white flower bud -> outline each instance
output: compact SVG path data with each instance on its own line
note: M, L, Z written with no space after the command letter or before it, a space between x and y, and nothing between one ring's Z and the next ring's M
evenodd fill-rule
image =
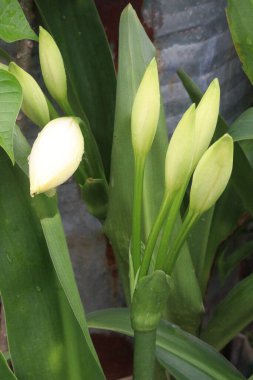
M33 145L29 159L30 192L32 196L39 193L45 192L54 188L69 179L79 166L84 152L84 143L83 136L78 123L79 118L69 117L63 117L50 121L39 134Z
M203 155L198 164L194 173L191 188L189 209L195 214L201 214L213 206L227 186L232 171L233 161L233 139L227 134L226 134L213 144Z
M157 65L155 58L153 58L146 70L136 94L133 105L131 121L132 135L132 143L135 155L141 157L145 157L150 149L156 133L160 111L160 95Z
M220 96L220 89L218 79L214 79L209 86L202 98L196 109L196 115L195 128L196 134L195 143L194 166L196 166L201 157L208 147L212 139L216 126L219 112Z
M56 43L51 35L44 29L40 26L39 39L39 54L41 69L44 81L47 88L52 97L62 106L66 101L67 99L67 82L65 69L64 64L61 53Z
M165 163L165 177L166 191L172 194L181 188L186 182L192 172L192 168L194 149L195 125L195 104L192 104L184 114L177 126L173 134L169 144L166 156Z
M21 108L25 115L30 119L37 125L42 128L47 124L50 120L49 112L46 98L44 94L38 84L32 76L13 62L9 63L9 72L14 75L19 82L22 88L23 98L22 104Z

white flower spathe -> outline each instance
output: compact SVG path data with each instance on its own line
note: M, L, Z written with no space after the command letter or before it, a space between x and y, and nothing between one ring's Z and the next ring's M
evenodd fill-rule
M39 134L33 145L29 158L30 196L48 191L60 185L70 178L79 166L84 152L84 139L78 123L78 118L70 117L63 117L52 120L48 123Z

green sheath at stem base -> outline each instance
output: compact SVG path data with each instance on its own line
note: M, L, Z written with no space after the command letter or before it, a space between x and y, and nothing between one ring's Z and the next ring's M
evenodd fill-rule
M134 375L133 380L154 380L155 357L156 329L151 331L144 332L136 331L134 333Z

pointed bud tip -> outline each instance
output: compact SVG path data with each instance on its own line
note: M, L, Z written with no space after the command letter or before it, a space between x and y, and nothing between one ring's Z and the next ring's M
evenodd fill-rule
M216 79L212 79L214 80L210 83L209 88L211 88L215 91L220 94L220 86L218 78L214 78Z
M139 86L137 90L133 105L131 119L132 139L132 143L134 150L136 156L145 157L151 147L156 133L160 112L160 93L158 71L155 56L147 66Z

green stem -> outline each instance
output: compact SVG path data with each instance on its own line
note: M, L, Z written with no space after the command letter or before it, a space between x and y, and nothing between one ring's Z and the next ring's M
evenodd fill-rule
M159 213L149 235L144 254L139 275L139 279L148 274L148 272L152 257L155 246L160 232L165 219L171 204L171 198L168 193L164 196L164 197Z
M167 254L169 245L176 220L178 215L185 191L186 186L184 186L180 192L174 197L172 205L168 216L164 228L159 248L157 254L156 262L155 267L156 269L160 269L164 268L164 263L166 259Z
M131 252L134 270L135 276L141 264L141 232L142 210L142 195L143 189L144 169L144 165L145 159L136 157L135 162L134 186L133 214L132 229Z
M165 271L168 275L171 275L178 256L181 249L184 243L189 232L193 225L197 220L199 216L198 214L195 214L189 211L188 212L179 232L177 236L172 245L164 265Z
M155 329L151 331L145 332L135 331L134 334L134 375L133 380L154 380L155 356L156 331Z
M71 106L70 105L67 98L65 100L60 103L59 104L62 109L66 114L68 116L73 116L74 114L74 113Z

